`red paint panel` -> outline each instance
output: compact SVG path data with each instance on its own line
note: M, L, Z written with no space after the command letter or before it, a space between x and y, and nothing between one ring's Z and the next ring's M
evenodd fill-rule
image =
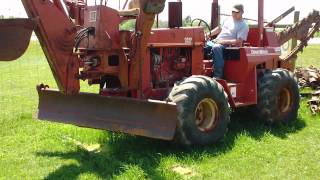
M116 49L120 49L120 34L119 30L120 18L118 11L114 9L104 6L90 6L85 9L84 16L85 21L84 26L87 27L95 27L96 29L96 36L90 40L90 44L89 48L100 49L105 50Z
M204 33L203 28L194 27L192 28L188 28L182 27L184 28L166 29L168 28L158 29L153 29L150 37L149 44L156 43L182 43L188 45L192 45L196 43L204 43Z

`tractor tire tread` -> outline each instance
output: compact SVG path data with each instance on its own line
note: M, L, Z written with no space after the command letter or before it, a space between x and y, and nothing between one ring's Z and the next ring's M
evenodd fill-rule
M287 70L278 68L272 71L267 71L260 76L258 82L258 103L256 107L257 114L258 118L265 121L269 124L282 123L287 123L294 120L297 116L297 112L299 108L299 103L300 99L299 96L299 92L296 78L294 77L293 73ZM290 89L292 96L293 103L290 111L286 114L280 114L278 107L278 94L283 86L285 86Z
M222 86L217 82L213 79L205 76L192 76L181 81L176 83L169 96L168 95L168 100L177 104L178 115L178 119L177 128L174 140L176 142L183 145L193 145L198 144L202 145L209 144L213 143L221 139L225 134L227 130L227 126L230 121L230 107L228 103L228 98ZM205 97L215 98L215 100L219 102L222 107L221 114L223 112L220 124L213 132L207 133L200 132L197 127L195 123L194 116L194 111L201 98L207 98Z

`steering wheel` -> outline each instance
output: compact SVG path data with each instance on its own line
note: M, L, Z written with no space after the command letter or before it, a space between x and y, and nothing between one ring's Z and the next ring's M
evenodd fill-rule
M208 23L204 20L199 18L197 18L191 21L191 26L195 26L193 25L195 21L199 21L198 26L202 25L200 24L203 23L206 27L207 29L208 27L209 33L210 34L205 33L205 39L207 40L211 38L211 28Z

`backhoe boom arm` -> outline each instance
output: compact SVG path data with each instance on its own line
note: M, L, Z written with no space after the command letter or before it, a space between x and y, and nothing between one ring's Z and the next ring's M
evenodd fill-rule
M39 40L45 55L47 59L56 81L60 91L66 94L74 94L78 93L80 88L78 76L79 72L79 62L77 57L73 53L74 38L76 33L76 29L75 25L71 22L65 13L60 7L48 0L41 1L37 0L22 0L25 9L29 17L37 20L37 26L35 32Z

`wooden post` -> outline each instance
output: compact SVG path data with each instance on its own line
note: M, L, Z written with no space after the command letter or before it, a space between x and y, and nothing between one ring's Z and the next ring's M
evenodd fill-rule
M297 23L299 21L300 11L295 11L294 14L294 23ZM297 40L295 39L292 40L291 50L293 50L294 46L295 48L297 44Z
M290 62L290 66L291 66L290 68L293 72L295 69L297 57L296 55ZM294 23L297 23L299 21L300 11L295 11L294 14ZM297 41L296 39L292 39L291 42L291 48L290 46L291 52L297 45Z

